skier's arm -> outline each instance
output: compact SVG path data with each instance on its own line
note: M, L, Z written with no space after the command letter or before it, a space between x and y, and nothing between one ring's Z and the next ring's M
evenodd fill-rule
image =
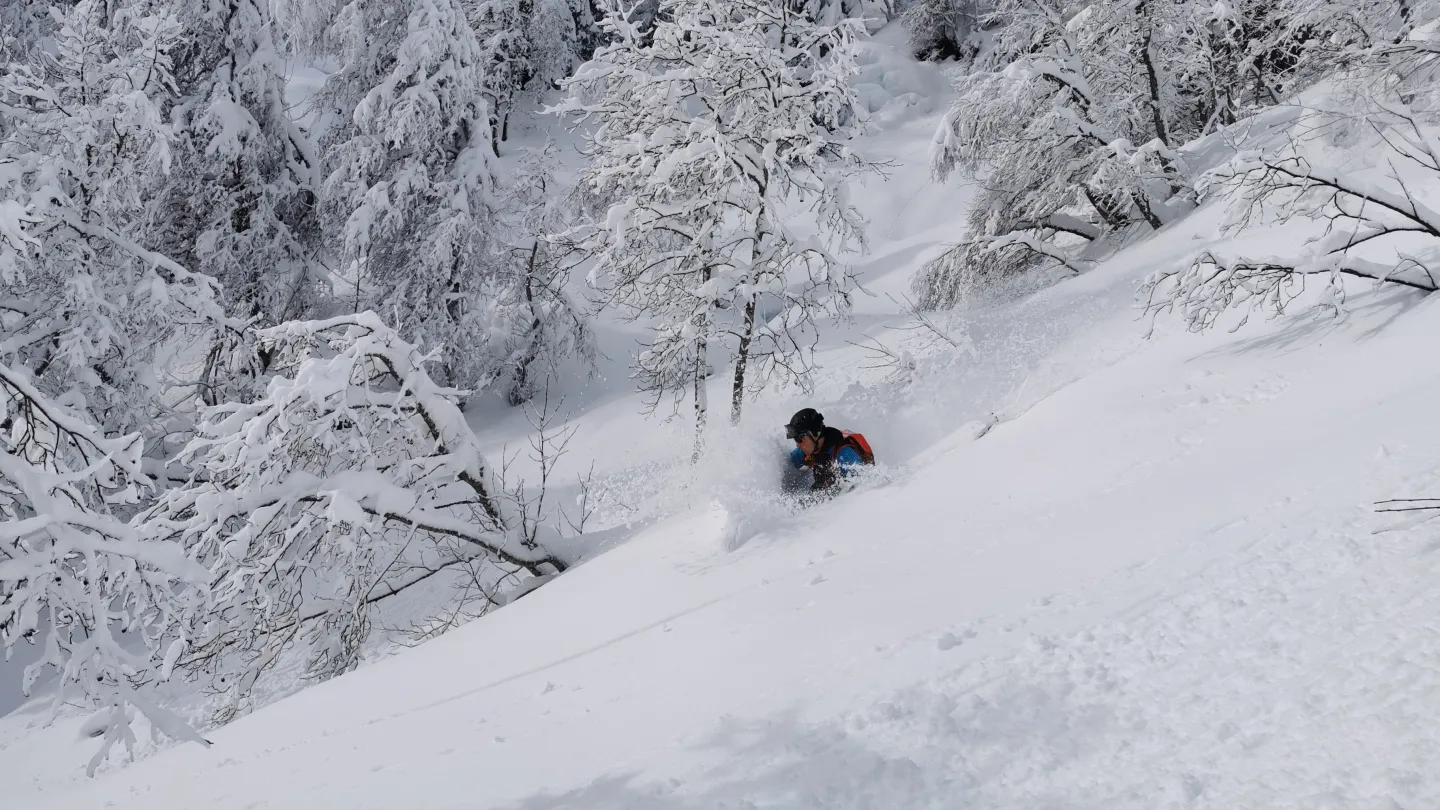
M804 467L805 456L804 451L797 447L790 451L789 456L790 463L797 469Z
M861 466L863 462L859 454L853 447L845 446L836 454L836 460L840 474L847 477Z

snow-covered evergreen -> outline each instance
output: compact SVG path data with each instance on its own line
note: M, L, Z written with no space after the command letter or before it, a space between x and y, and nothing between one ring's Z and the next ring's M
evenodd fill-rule
M441 379L462 387L480 386L492 375L494 362L485 347L482 295L495 267L495 169L486 81L486 55L459 0L353 0L287 3L281 18L307 54L339 64L311 101L323 129L318 140L324 151L320 206L321 228L336 264L341 307L357 312L373 309L413 342L442 350Z
M237 317L269 325L307 316L323 303L330 286L321 258L316 207L320 166L307 137L292 119L284 89L286 67L276 44L277 31L265 0L229 0L225 3L173 0L164 7L182 27L171 52L179 97L166 109L175 129L172 168L151 198L155 247L185 265L214 278L222 285L229 310Z

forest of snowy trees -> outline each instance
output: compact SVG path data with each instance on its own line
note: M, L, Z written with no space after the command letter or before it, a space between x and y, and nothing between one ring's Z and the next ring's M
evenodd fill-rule
M975 60L957 81L957 102L937 137L932 164L938 179L960 172L979 183L982 193L967 215L964 239L916 278L917 299L927 308L950 307L985 284L1048 267L1061 275L1080 273L1135 228L1149 234L1185 214L1208 192L1237 190L1255 208L1331 219L1336 226L1322 250L1298 246L1293 256L1259 258L1202 256L1189 271L1155 278L1150 301L1160 309L1180 305L1196 326L1208 322L1204 314L1239 302L1282 308L1299 274L1361 275L1433 290L1436 284L1423 258L1381 266L1352 254L1352 249L1396 231L1436 234L1437 222L1403 183L1415 171L1435 179L1437 147L1429 126L1436 113L1436 3L1411 0L1288 0L1260 2L997 0L972 30ZM1307 143L1343 138L1358 130L1377 132L1393 158L1391 192L1335 167L1313 165ZM1245 122L1273 107L1291 120L1306 119L1304 136L1276 149L1250 134ZM1239 156L1219 168L1197 171L1217 141ZM946 19L972 19L949 0L937 0L942 8ZM1321 81L1327 85L1323 100L1305 95Z
M211 722L233 718L282 656L302 656L307 677L323 679L355 667L378 601L451 564L473 566L488 604L526 578L554 575L574 564L535 531L529 504L541 494L503 479L482 454L463 409L481 395L523 407L566 365L590 361L597 315L641 320L654 331L632 360L635 384L655 407L694 407L696 459L706 438L706 381L723 361L736 423L748 395L770 384L807 383L820 330L848 313L856 285L848 261L866 247L866 226L848 199L850 181L876 168L854 141L867 124L853 85L859 40L888 19L907 26L913 56L951 64L958 96L934 143L936 180L961 173L983 190L955 227L955 245L915 280L919 308L952 309L989 284L1081 274L1105 250L1184 216L1211 193L1235 193L1255 215L1329 218L1330 234L1279 256L1206 255L1147 284L1146 303L1203 329L1230 306L1284 307L1299 276L1361 276L1433 291L1440 217L1412 187L1440 181L1434 62L1440 52L1434 0L911 0L19 0L0 7L0 647L39 649L26 683L59 672L64 701L108 709L103 742L128 744L135 711L173 738L199 739L158 697L162 683L184 677L232 698ZM1263 151L1237 147L1237 126L1280 108L1314 119L1316 132L1342 121L1376 132L1394 153L1390 184L1317 162L1299 142ZM516 136L520 117L549 117L576 135L576 155ZM1219 169L1196 170L1194 145L1221 142L1240 150ZM298 66L324 72L319 89L302 101L290 85ZM1363 252L1397 234L1411 239L1398 257ZM1332 107L1308 107L1303 94L1323 82Z

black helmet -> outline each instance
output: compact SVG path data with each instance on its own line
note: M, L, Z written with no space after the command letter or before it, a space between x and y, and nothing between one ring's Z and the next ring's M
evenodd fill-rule
M819 435L825 427L823 415L812 408L805 408L796 412L786 427L786 438L794 441L805 435Z

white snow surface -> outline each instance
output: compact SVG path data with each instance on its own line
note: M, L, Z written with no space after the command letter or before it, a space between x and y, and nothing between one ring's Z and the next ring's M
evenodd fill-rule
M904 319L884 293L902 293L915 269L955 234L966 190L929 184L924 162L938 104L889 119L867 145L896 166L857 195L872 218L874 250L859 266L867 289L852 325L832 340L815 395L776 391L750 404L740 429L718 433L699 479L635 521L633 535L503 609L430 642L281 700L208 735L214 746L178 745L86 781L80 767L92 749L79 717L53 721L38 703L0 720L0 808L21 810L301 808L599 810L950 808L1411 810L1440 807L1440 587L1440 530L1411 516L1377 516L1369 504L1388 497L1440 496L1440 370L1427 355L1440 339L1440 301L1357 286L1341 319L1313 311L1196 337L1164 317L1149 340L1133 296L1145 274L1221 243L1222 200L1083 275L1017 301L976 306L963 322L976 354L927 371L908 391L885 388L851 339L901 340ZM777 424L811 402L842 426L866 432L887 469L879 482L799 513L757 494L774 474ZM611 475L672 463L689 449L683 426L641 416L622 372L574 391L579 432L566 464ZM515 415L482 423L488 453L525 440ZM636 334L616 327L602 348L619 360ZM905 88L939 77L915 70L875 86ZM711 401L726 402L724 375L717 375Z

